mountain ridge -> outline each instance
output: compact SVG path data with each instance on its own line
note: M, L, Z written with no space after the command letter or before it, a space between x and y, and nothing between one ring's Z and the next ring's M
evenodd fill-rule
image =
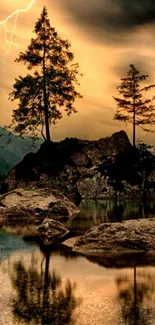
M41 144L44 141L41 139L37 139L26 136L22 138L22 137L16 135L9 131L4 128L0 127L0 179L2 179L7 176L8 173L10 169L14 167L15 165L21 161L24 156L30 152L36 152L39 148Z

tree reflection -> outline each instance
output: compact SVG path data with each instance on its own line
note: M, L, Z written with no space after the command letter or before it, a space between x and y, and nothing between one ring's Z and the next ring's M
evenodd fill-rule
M123 220L124 208L125 210L124 205L125 204L120 204L120 202L119 202L116 200L115 199L113 209L109 210L108 213L108 221L111 222L120 222Z
M154 278L148 273L145 272L145 271L137 273L136 265L133 269L133 280L127 276L118 277L116 280L118 292L118 299L122 308L122 316L124 320L126 325L139 325L143 324L147 325L151 324L151 320L153 311L151 307L144 307L144 302L150 302L153 296L154 290Z
M49 271L50 253L46 253L46 258L42 260L40 267L40 273L38 270L38 265L34 259L32 259L30 267L26 268L23 263L24 262L19 261L14 264L13 270L13 274L11 275L13 286L15 289L17 295L13 302L13 313L15 317L19 320L29 323L47 325L64 325L75 324L75 321L72 316L74 309L79 305L80 301L74 294L75 288L75 283L72 284L68 279L64 285L63 285L61 277L54 271L51 275Z

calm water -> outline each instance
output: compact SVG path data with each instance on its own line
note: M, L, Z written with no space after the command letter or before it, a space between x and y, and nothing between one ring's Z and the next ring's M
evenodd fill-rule
M155 218L155 201L150 200L143 204L142 201L122 200L116 202L112 200L84 200L79 204L80 211L80 215L76 218L72 220L67 222L66 225L74 234L80 235L95 225L106 222L115 222L119 221L120 222L124 220L132 219L145 218Z
M70 248L60 245L50 250L44 248L41 244L33 242L25 241L20 238L0 233L0 325L15 325L19 324L38 325L130 325L150 325L155 324L155 267L148 265L140 267L138 259L134 267L117 268L112 264L110 269L100 265L96 262L92 262L84 257L72 252ZM89 201L81 203L81 214L75 219L68 223L71 230L78 234L97 223L110 221L115 222L118 215L120 220L138 217L154 217L155 211L153 202L148 203L147 209L143 207L137 202L121 202L117 205L113 202L106 201L98 202Z

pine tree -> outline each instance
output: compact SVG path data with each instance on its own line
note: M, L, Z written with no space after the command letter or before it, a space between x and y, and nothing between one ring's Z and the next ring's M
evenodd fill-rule
M71 45L68 40L64 40L58 36L55 28L51 27L46 7L44 7L42 11L41 16L38 20L35 25L34 31L37 35L35 39L33 37L25 53L20 52L19 56L14 62L24 62L29 70L33 70L33 74L28 74L24 77L18 76L13 86L14 89L11 93L9 97L12 101L17 100L19 101L18 108L14 109L13 112L11 126L14 132L22 134L29 133L36 135L39 130L46 141L50 141L50 125L56 123L56 121L62 118L62 109L63 107L69 117L70 113L76 112L74 105L75 99L83 97L75 90L75 85L79 85L77 78L79 74L79 69L78 64L73 64L74 55L70 50Z
M119 91L119 95L121 95L121 98L113 97L117 104L117 110L114 116L114 119L128 123L132 123L133 127L133 146L137 145L136 144L136 126L140 127L145 131L149 132L153 132L151 128L155 123L155 106L153 105L154 97L150 98L144 98L143 93L152 88L155 87L155 85L151 85L140 89L141 82L145 81L149 76L144 74L140 74L135 65L131 64L126 78L121 78L121 84L117 88ZM146 125L150 128L144 126Z

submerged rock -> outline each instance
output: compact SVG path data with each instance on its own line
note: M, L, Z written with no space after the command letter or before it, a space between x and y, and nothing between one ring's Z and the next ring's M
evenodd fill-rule
M38 228L37 231L39 236L42 240L45 245L50 245L58 243L63 241L69 233L69 231L65 228L63 224L55 220L49 219L50 218L45 218L42 223Z
M5 195L1 197L0 216L0 223L1 227L5 225L17 225L19 224L25 226L31 224L38 224L42 222L47 216L53 219L59 220L70 217L79 213L79 210L74 203L69 200L57 190L40 189L30 190L21 189L17 189L9 192Z
M139 219L137 220L132 220L114 223L105 223L98 226L95 226L86 232L75 244L73 250L86 255L96 256L111 257L120 257L126 254L143 253L150 253L155 254L155 219Z

